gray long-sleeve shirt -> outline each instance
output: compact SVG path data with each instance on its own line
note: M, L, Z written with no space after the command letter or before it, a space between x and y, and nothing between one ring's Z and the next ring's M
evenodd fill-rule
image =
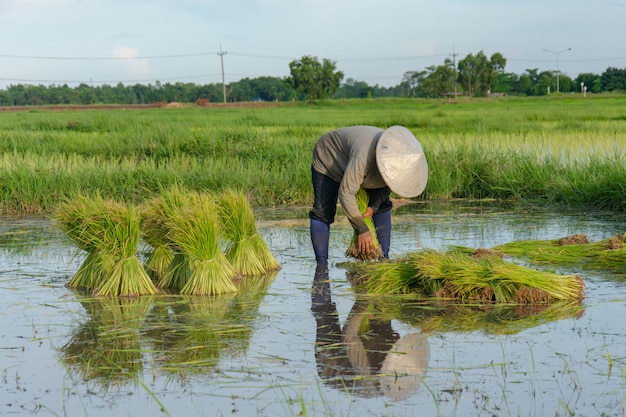
M366 189L377 189L387 187L378 169L376 161L376 146L379 138L384 130L379 128L370 126L352 126L335 130L322 135L315 147L313 153L313 168L318 172L327 176L340 183L339 194L339 200L350 222L358 234L363 233L368 230L356 201L356 196L361 186Z

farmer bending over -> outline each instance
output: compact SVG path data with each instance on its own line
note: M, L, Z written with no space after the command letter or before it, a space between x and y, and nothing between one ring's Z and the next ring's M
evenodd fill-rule
M312 180L314 195L314 204L309 214L311 239L317 263L327 265L330 229L330 225L334 222L338 199L358 238L358 248L361 253L368 253L372 250L373 238L363 218L372 217L384 257L388 258L391 235L391 208L390 193L393 192L405 198L413 198L422 193L427 183L428 171L427 163L420 143L409 130L401 126L393 126L385 130L370 126L351 126L328 132L321 136L314 148L312 162ZM356 195L361 187L367 192L369 199L367 210L363 215L357 206Z

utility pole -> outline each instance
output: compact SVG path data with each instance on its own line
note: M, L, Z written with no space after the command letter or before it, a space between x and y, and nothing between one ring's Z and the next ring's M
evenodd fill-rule
M217 54L220 56L221 62L222 81L223 89L223 95L224 103L228 102L227 101L225 84L224 67L224 61L223 56L228 52L222 50L221 43L220 45L220 52Z
M544 52L547 52L552 53L556 55L556 71L557 75L556 82L557 92L558 94L560 90L559 85L559 76L560 72L559 67L559 55L564 52L570 51L573 48L569 48L558 51L554 51L546 49L544 49Z
M456 100L457 96L457 74L456 59L457 53L455 53L455 49L453 46L453 53L450 55L453 57L454 75L454 97Z

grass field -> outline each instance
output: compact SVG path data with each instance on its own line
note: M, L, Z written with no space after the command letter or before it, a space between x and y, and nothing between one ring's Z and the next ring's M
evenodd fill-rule
M360 100L320 102L313 107L299 102L262 107L200 107L137 109L96 109L65 111L35 110L0 113L0 210L5 213L46 213L54 209L62 198L78 191L89 194L98 191L103 197L138 203L152 197L164 188L176 183L194 190L219 190L228 187L242 190L250 195L255 206L308 205L312 199L310 180L310 158L313 145L322 133L338 127L357 124L366 124L387 127L398 124L408 127L422 143L430 168L429 184L420 199L445 200L460 198L496 199L612 210L626 210L626 96L556 96L551 97L443 100Z

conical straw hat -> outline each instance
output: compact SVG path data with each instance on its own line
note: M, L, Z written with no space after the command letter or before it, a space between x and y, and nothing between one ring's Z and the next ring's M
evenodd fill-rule
M421 144L409 130L401 126L392 126L385 130L378 141L376 151L377 165L383 179L389 188L397 194L405 198L411 198L420 195L425 189L428 178L428 165Z

